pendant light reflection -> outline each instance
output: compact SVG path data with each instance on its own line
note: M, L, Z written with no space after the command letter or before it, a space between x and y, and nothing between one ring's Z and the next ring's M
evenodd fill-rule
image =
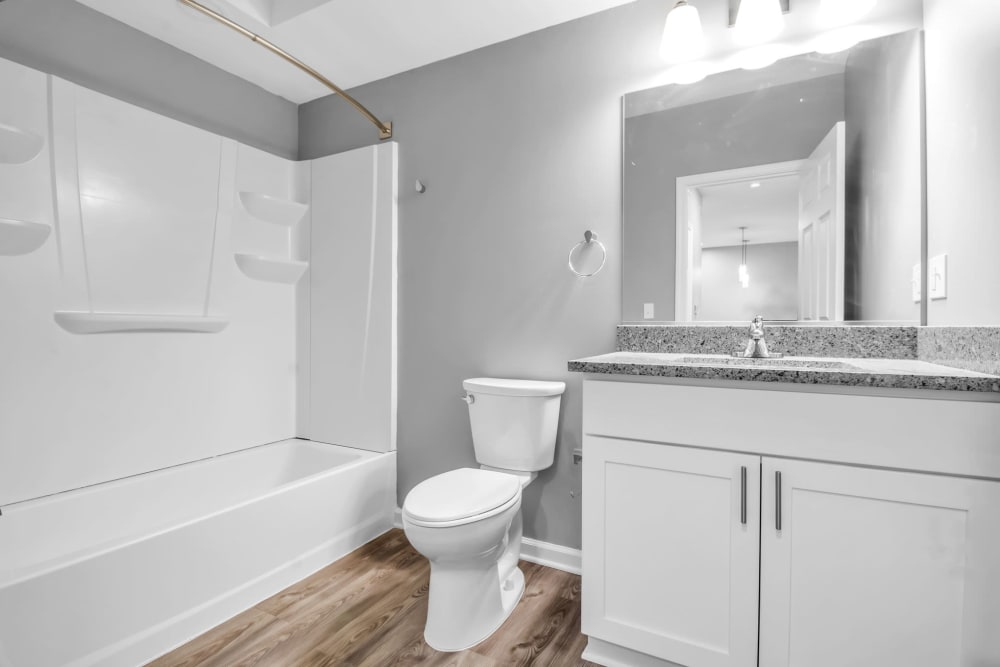
M679 0L667 16L660 48L660 56L669 63L685 63L695 60L703 55L706 49L706 42L698 10L685 0Z
M745 233L746 227L744 226L739 228L741 232L741 241L742 247L741 262L738 268L738 278L740 283L743 288L748 288L750 279L748 271L747 260L747 241L745 237Z
M784 20L780 0L741 0L735 25L734 38L738 44L746 46L761 44L770 40L777 36L784 27Z

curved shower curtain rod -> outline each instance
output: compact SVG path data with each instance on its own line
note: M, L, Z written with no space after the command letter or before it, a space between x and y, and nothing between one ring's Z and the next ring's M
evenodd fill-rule
M183 4L188 6L214 19L262 46L308 74L343 98L371 122L379 130L379 139L384 140L392 138L392 123L381 121L359 102L346 92L314 69L266 39L235 22L194 0L178 0Z

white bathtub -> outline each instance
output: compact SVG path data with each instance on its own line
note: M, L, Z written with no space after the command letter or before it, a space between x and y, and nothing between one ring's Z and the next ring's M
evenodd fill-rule
M156 472L4 507L0 522L0 667L139 666L333 561L392 527L395 500L395 456L300 440L287 440Z

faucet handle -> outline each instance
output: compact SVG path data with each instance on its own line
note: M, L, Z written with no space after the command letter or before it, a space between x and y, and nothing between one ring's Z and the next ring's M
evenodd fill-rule
M758 315L753 318L750 327L750 332L751 336L763 336L764 326L764 321L763 316Z

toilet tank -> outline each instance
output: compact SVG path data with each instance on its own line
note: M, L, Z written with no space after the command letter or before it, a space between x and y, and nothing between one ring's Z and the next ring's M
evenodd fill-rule
M482 465L508 470L529 472L543 470L553 464L561 396L565 389L565 383L559 382L491 378L475 378L463 381L463 387L471 398L468 405L476 459Z

